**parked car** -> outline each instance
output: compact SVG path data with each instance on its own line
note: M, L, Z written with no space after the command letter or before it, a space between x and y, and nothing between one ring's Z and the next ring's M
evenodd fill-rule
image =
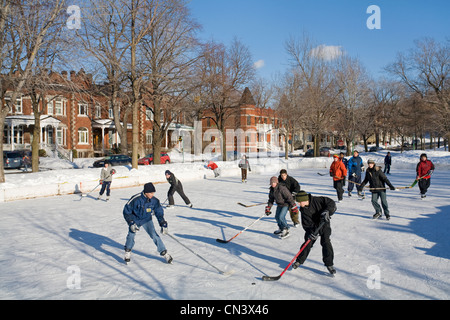
M331 155L330 148L326 147L321 147L319 150L319 156L330 157ZM313 157L314 155L314 149L310 148L312 149L308 149L305 154L304 157Z
M148 165L153 164L153 154L149 154L149 155L139 159L138 162L139 165ZM169 155L166 153L161 152L160 163L165 164L167 164L171 162Z
M112 166L123 165L131 164L132 160L130 156L124 155L111 155L99 160L98 160L93 163L93 167L103 167L106 161Z
M4 169L17 169L22 167L22 156L19 152L15 151L4 151L3 154Z

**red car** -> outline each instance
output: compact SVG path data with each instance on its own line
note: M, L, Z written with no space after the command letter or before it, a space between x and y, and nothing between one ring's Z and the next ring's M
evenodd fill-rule
M140 165L148 165L153 164L153 154L150 154L140 159L139 158L138 163ZM170 162L170 158L168 154L166 153L161 152L160 163L165 164L169 164Z

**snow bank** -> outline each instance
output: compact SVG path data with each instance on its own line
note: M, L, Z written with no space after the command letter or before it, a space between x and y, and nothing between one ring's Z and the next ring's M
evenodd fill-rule
M76 193L86 193L98 186L101 168L93 168L92 163L99 158L76 159L74 163L64 160L48 158L40 158L41 173L26 173L6 174L6 182L0 185L0 202L11 201L23 199L61 195ZM171 154L172 163L167 165L151 166L139 166L138 170L128 166L115 166L116 171L111 188L123 188L141 186L148 182L158 183L166 183L164 172L170 170L183 181L196 180L213 177L213 172L205 168L205 162L200 161L182 163L183 159L181 154L175 152ZM281 157L272 157L258 158L250 153L250 164L253 173L277 175L280 169L298 169L307 168L328 169L333 159L324 157L314 158L306 158L298 155L287 160ZM391 151L392 157L392 169L415 170L419 157L425 151L417 150L402 153ZM443 151L426 151L429 159L433 161L437 169L450 169L450 153ZM240 176L238 165L239 160L232 161L216 161L223 177ZM368 159L373 159L379 164L383 165L387 150L377 152L360 154L366 164ZM201 158L195 160L205 160L205 155ZM209 158L214 160L214 156Z

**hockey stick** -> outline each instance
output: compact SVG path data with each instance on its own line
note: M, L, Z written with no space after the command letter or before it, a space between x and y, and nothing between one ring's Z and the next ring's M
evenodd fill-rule
M427 174L421 177L420 177L413 182L409 188L413 188L418 182L418 181L423 179L425 177L429 175L431 176L432 172L431 174L427 173Z
M259 203L250 205L246 205L242 203L238 202L238 204L242 206L247 208L250 207L262 205L266 203L267 202L262 203Z
M213 265L204 258L192 250L177 239L173 236L171 234L167 233L168 236L177 242L192 253L201 259L205 262L210 266L217 270L220 274L227 276L228 276L234 273L234 270L233 270L226 272L223 271L219 269L215 266Z
M317 172L318 175L323 176L327 175L328 174L324 174Z
M280 279L287 270L294 262L304 249L308 246L311 241L311 239L308 239L298 252L286 267L281 273L280 275L276 276L263 276L262 279L264 281L276 281ZM314 233L315 236L317 236L320 230L326 222L322 221Z
M85 194L84 195L82 192L81 197L86 197L96 189L100 186L100 182L96 187L87 193Z
M227 243L231 241L239 235L249 228L254 224L265 216L266 216L265 212L263 215L246 227L234 236L228 240L216 239L217 242L222 243Z

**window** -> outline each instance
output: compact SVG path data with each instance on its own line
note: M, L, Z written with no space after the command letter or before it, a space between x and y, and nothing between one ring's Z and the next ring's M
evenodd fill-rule
M148 120L153 121L154 119L153 111L152 109L147 107L146 110L146 120Z
M89 132L87 128L79 128L78 131L78 143L81 144L88 144L88 136Z
M101 106L99 105L95 105L95 118L99 119L100 117L101 119Z
M66 101L60 98L56 98L54 102L54 107L55 115L65 115L66 113ZM87 104L86 106L86 116L87 114Z
M66 146L66 136L67 135L66 130L68 129L64 128L57 128L56 131L56 140L58 145Z
M15 113L19 113L21 114L23 109L22 108L22 97L18 97L16 100L15 107Z
M247 125L251 125L251 116L249 116L251 115L247 116Z
M78 115L83 116L87 116L88 114L88 105L84 103L79 103L78 106Z
M153 134L152 130L147 130L146 133L146 144L147 144L151 145L152 143L152 132Z
M53 101L48 101L47 104L47 114L49 115L53 115Z

